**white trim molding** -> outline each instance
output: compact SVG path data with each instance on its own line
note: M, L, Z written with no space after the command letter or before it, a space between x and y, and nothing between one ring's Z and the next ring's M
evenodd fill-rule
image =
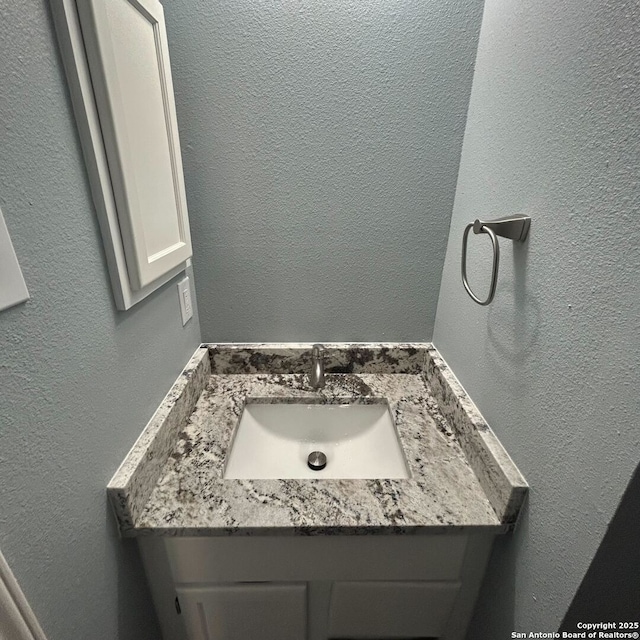
M42 629L4 557L0 551L0 638L14 640L47 640Z

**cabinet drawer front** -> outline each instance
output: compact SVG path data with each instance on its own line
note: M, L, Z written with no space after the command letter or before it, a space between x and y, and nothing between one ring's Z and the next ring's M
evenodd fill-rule
M450 581L459 579L468 539L465 534L425 536L380 536L252 537L208 538L166 537L165 543L175 583L253 581L285 581L289 582L323 580L328 581Z
M306 639L307 614L307 603L306 584L238 583L240 584L212 585L178 588L177 593L189 640L302 640Z
M439 637L445 629L460 587L460 582L338 582L333 585L330 609L330 638L377 639Z

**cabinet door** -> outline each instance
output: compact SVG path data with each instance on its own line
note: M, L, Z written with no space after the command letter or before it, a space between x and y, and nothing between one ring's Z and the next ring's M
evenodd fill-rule
M82 0L77 5L105 147L129 278L133 289L142 289L188 259L192 254L179 142L163 10L158 0Z
M443 633L459 592L460 582L337 582L333 584L329 616L330 638L366 639L371 638L399 639L418 638L439 638Z
M199 587L184 586L176 589L189 640L305 640L307 623L306 584L245 583L210 585Z

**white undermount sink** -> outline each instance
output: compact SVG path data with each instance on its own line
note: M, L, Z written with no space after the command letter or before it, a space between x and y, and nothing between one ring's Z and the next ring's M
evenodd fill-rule
M226 462L223 477L230 479L334 479L409 478L410 474L387 402L383 400L370 404L335 404L264 402L248 399L238 424ZM320 470L310 469L308 462L309 454L321 451L326 457L326 466Z

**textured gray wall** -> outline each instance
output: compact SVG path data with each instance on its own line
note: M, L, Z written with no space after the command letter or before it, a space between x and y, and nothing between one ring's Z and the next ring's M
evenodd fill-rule
M46 0L19 2L0 0L0 203L32 297L28 303L0 313L0 546L50 640L157 640L159 635L134 542L118 540L104 487L201 338L196 320L182 328L175 284L168 285L126 314L114 310L104 257Z
M495 550L469 639L509 638L511 631L551 631L556 630L593 557L640 456L639 403L640 261L640 140L637 133L640 120L640 15L637 2L590 0L537 0L530 2L487 0L434 334L437 345L532 485L528 513L515 536L502 539ZM464 292L459 275L460 247L463 227L477 216L495 217L516 211L533 217L529 246L515 247L505 240L497 297L488 309L475 305ZM491 258L487 239L473 237L469 268L479 289L485 286Z
M246 0L173 0L165 4L190 213L203 338L210 341L383 340L430 340L452 206L483 0L452 0L436 3L419 0L301 0L297 2Z

